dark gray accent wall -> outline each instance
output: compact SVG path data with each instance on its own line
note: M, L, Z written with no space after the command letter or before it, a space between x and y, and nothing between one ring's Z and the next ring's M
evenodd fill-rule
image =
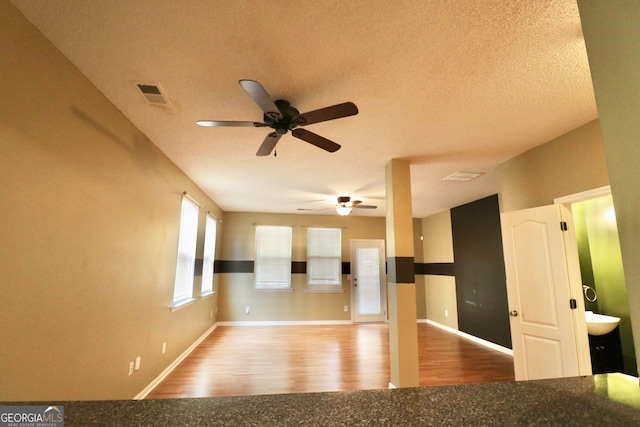
M387 259L388 281L394 283L415 283L415 266L414 257L391 257Z
M455 276L455 263L416 263L416 274L427 275L436 275L451 276Z
M229 260L215 260L214 269L215 273L254 273L254 261L250 260L231 261ZM292 274L306 274L306 262L296 261L292 261ZM350 274L350 262L342 262L342 274ZM196 260L196 271L198 268L198 261L200 261L199 274L202 275L202 260Z
M502 244L498 196L495 195L452 209L451 215L457 298L458 324L460 330L467 333L511 349L511 341L506 288L506 280Z

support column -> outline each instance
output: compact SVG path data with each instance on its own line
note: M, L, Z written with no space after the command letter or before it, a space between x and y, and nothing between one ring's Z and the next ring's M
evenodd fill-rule
M393 159L385 165L386 207L386 234L387 256L389 320L390 360L391 381L390 387L419 387L418 342L417 330L413 227L410 174L409 162L405 160Z

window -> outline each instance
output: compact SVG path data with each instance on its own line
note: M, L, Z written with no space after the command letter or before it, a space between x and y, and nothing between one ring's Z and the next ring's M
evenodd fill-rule
M342 247L341 238L341 229L337 228L308 228L307 235L307 281L308 289L315 290L331 290L342 289L342 272L341 251Z
M291 289L291 277L292 227L278 226L256 226L256 232L255 267L255 283L254 285L256 289Z
M174 290L173 303L173 307L181 306L193 299L193 287L197 236L198 218L198 206L186 197L183 197L180 225L177 262Z
M217 220L211 215L209 213L206 217L204 242L203 265L201 292L201 297L213 293L213 282L214 266L216 243Z

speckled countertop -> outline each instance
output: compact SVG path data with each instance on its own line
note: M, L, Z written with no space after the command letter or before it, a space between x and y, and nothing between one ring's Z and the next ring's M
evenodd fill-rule
M640 390L637 379L620 374L610 374L584 377L534 381L360 391L181 399L110 401L46 402L64 406L65 426L266 426L491 426L640 426Z

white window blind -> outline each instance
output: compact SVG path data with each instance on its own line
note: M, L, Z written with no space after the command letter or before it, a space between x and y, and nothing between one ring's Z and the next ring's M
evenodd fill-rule
M191 300L193 296L193 287L197 236L198 218L198 207L191 201L187 198L183 196L179 235L177 264L174 288L173 305L175 307Z
M291 285L292 228L284 226L256 226L256 232L255 267L255 288L260 289L289 289Z
M342 268L341 253L342 249L341 234L341 229L337 228L308 228L307 233L307 284L310 289L341 289Z
M206 216L205 227L204 247L203 260L202 282L201 289L201 295L207 295L213 292L213 284L214 266L216 243L217 222L215 218L209 214Z

